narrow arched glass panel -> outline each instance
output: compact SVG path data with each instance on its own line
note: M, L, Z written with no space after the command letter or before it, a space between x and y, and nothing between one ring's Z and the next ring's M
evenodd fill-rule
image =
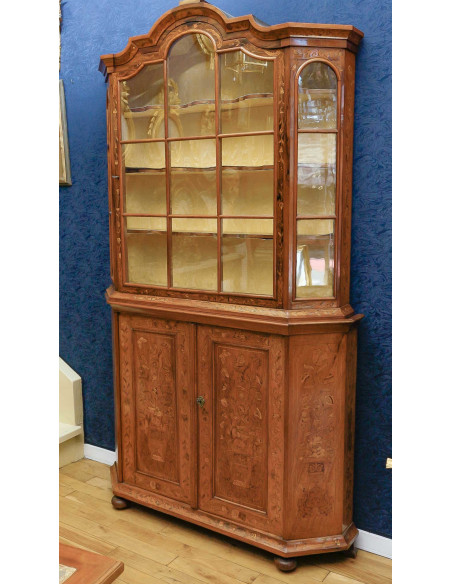
M309 129L313 128L326 129L335 129L337 126L337 78L335 73L332 68L323 62L313 62L302 69L298 79L298 125L299 129Z
M210 38L203 34L188 34L175 41L171 47L167 62L168 112L168 129L169 137L215 135L215 48Z
M338 141L338 124L337 107L338 81L334 71L327 63L315 61L306 65L301 71L298 78L298 90L297 109L298 117L296 214L297 218L296 259L295 288L296 298L322 298L334 296L335 260L335 231L337 180L336 165Z

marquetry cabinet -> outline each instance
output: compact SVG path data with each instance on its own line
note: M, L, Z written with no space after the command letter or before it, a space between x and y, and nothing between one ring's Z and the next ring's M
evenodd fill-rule
M294 569L296 556L352 549L357 533L352 518L354 419L357 323L360 319L349 304L353 125L355 57L362 33L350 25L288 24L268 26L251 16L233 18L205 2L184 3L163 15L146 35L131 38L122 53L102 56L100 68L108 80L107 117L111 268L112 283L106 297L112 308L118 460L112 469L113 505L121 509L131 500L274 552L279 569Z

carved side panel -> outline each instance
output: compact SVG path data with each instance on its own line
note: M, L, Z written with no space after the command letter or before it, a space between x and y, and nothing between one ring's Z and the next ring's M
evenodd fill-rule
M123 465L123 478L125 482L174 499L195 504L195 472L196 466L194 416L194 325L139 316L119 315L120 354L121 448L120 455Z
M215 456L214 463L214 496L265 511L267 506L267 444L268 422L268 350L243 348L231 345L217 344L214 348L213 362L214 372L214 398L215 402L214 431Z
M198 416L199 438L199 508L237 523L276 534L282 534L283 467L284 457L284 368L285 342L282 337L207 326L198 326L198 393L204 396L206 401Z
M134 370L135 388L136 448L136 470L142 473L179 483L177 460L178 456L177 449L178 440L177 423L177 401L175 372L175 340L173 336L141 331L133 331Z
M288 509L286 517L286 538L296 538L315 537L342 533L342 482L344 442L344 412L346 336L339 334L323 335L304 335L290 338L290 374L288 468Z

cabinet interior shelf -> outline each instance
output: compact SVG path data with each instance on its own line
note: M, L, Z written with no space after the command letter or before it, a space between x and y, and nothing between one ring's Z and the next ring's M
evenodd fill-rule
M273 238L273 233L258 233L260 234L253 233L251 234L239 232L232 232L224 233L224 232L220 235L223 237L235 237L248 238L271 239ZM204 231L185 231L180 229L178 230L171 230L172 235L202 236L218 236L217 231L208 230ZM164 230L132 229L127 229L127 234L143 234L147 235L154 234L164 234L168 232Z
M203 174L210 171L216 171L216 167L170 167L170 173L173 174L199 173ZM273 165L264 165L262 166L225 166L221 167L223 171L253 171L273 170ZM166 172L166 167L153 169L149 168L143 168L125 167L125 172L128 174L140 173L151 174L160 174Z
M273 106L273 98L272 94L251 94L231 100L224 100L219 102L221 111L226 111L244 108ZM201 113L211 111L215 111L215 100L200 100L183 104L170 104L169 111L176 111L180 114ZM164 104L157 104L136 108L131 108L123 113L124 118L132 118L149 117L152 113L160 110L164 110Z

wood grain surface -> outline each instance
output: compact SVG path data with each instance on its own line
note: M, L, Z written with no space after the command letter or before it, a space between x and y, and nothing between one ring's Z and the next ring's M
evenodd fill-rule
M169 516L134 505L123 511L115 511L109 503L113 492L106 479L110 472L108 466L85 459L60 469L60 541L73 546L102 554L124 563L124 571L115 582L126 584L198 584L202 583L215 584L252 582L256 584L279 584L283 583L304 584L391 584L391 560L359 550L356 559L345 558L340 554L327 554L299 559L297 572L285 574L277 570L273 562L273 555ZM101 487L88 484L93 478L102 479Z

